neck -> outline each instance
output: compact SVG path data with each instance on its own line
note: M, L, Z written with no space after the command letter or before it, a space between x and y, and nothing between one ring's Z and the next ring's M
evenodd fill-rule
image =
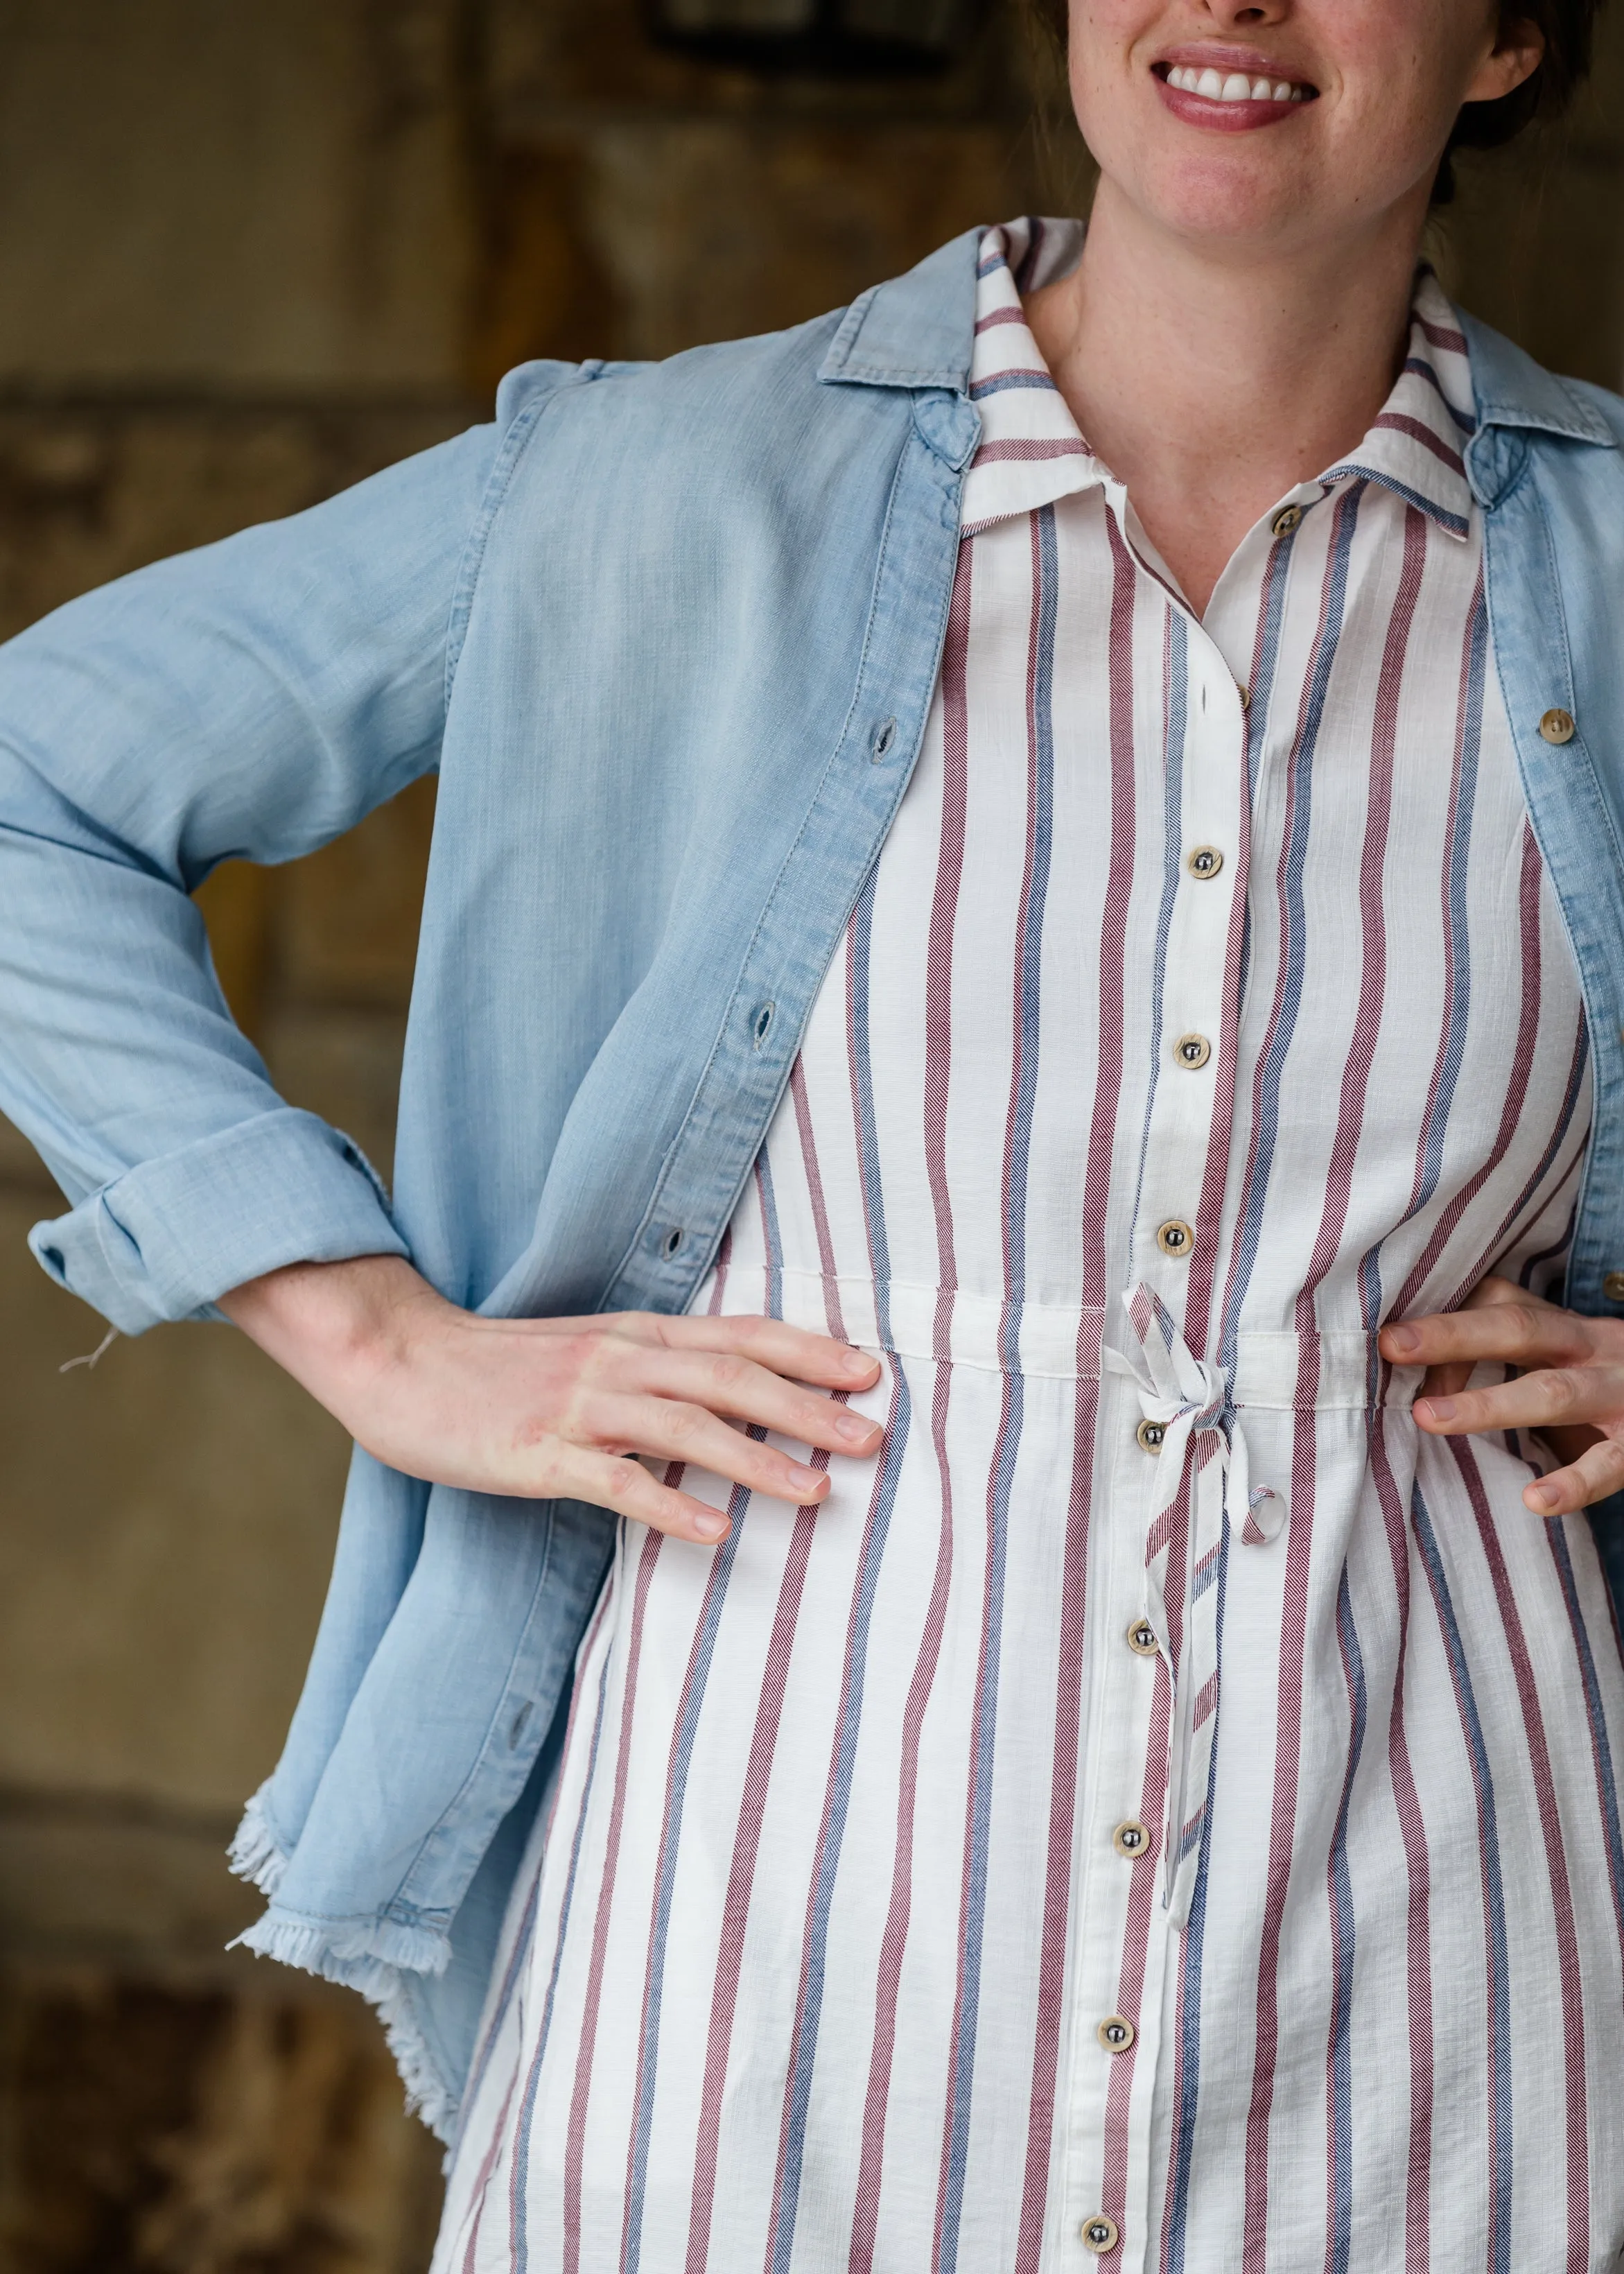
M1027 311L1038 344L1091 448L1128 488L1141 522L1199 614L1241 538L1281 495L1335 462L1360 441L1389 392L1402 361L1424 209L1395 211L1362 236L1267 257L1225 261L1148 223L1109 182L1101 182L1078 268L1031 298Z

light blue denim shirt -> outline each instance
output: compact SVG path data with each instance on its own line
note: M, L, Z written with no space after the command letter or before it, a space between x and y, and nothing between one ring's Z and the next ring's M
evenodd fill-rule
M935 684L957 551L960 482L980 426L967 394L978 231L841 312L785 334L695 351L656 366L526 365L503 382L495 420L305 514L144 571L60 610L0 651L0 1104L39 1145L72 1205L32 1236L44 1268L127 1332L207 1311L221 1291L292 1260L401 1252L452 1299L499 1316L685 1306L709 1261L773 1112L821 977L906 785ZM383 2007L413 2093L442 2133L453 2124L505 1896L548 1768L547 1738L612 1544L601 1511L431 1488L356 1455L327 1608L284 1757L244 1823L237 1860L273 1897L252 1946L362 1987ZM1624 1092L1624 402L1545 373L1502 338L1468 324L1480 420L1465 460L1484 516L1493 646L1535 826L1566 915L1589 1010L1597 1114L1568 1288L1580 1310L1623 1314ZM393 1202L350 1141L282 1102L224 1008L190 891L223 858L284 862L328 840L432 768L441 779L402 1085ZM1578 723L1562 744L1539 731L1559 708Z

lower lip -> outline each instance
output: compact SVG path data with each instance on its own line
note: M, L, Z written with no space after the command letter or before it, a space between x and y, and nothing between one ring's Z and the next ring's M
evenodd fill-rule
M1282 103L1273 101L1219 101L1172 87L1161 74L1153 74L1164 103L1175 116L1191 124L1228 132L1244 132L1284 122L1308 109L1311 98Z

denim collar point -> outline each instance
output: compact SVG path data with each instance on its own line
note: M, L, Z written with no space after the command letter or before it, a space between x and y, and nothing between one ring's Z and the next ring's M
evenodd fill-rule
M961 395L966 391L974 318L975 270L983 230L978 225L949 243L909 271L862 294L847 312L816 374L820 381L918 389L940 388Z

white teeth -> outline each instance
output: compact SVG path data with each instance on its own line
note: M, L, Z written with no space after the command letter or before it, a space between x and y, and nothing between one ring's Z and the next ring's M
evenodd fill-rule
M1168 70L1167 83L1177 90L1198 94L1210 100L1230 102L1252 101L1303 102L1305 90L1287 81L1272 82L1261 78L1252 79L1238 72L1222 76L1214 69L1177 64Z

